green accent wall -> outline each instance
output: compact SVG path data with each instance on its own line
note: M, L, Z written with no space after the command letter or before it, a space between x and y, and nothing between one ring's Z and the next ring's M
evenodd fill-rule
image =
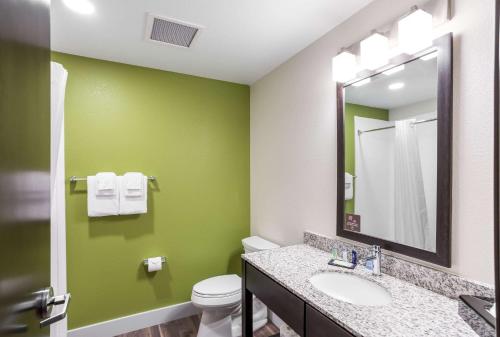
M73 295L68 325L72 329L90 324L190 300L192 285L208 277L240 271L241 239L249 235L249 86L57 53L52 54L53 61L61 63L69 72L66 94L65 117L66 175L86 176L101 171L114 171L119 175L132 170L158 177L157 184L148 184L148 213L144 215L92 218L87 218L86 183L67 184L67 243L68 289ZM154 274L146 272L142 262L144 258L165 255L168 261L164 270Z
M345 106L344 121L345 143L345 171L353 175L356 175L355 170L355 142L354 121L355 116L389 121L389 111L384 109L375 108L356 104L346 103ZM355 206L354 203L354 199L345 201L345 213L354 213Z

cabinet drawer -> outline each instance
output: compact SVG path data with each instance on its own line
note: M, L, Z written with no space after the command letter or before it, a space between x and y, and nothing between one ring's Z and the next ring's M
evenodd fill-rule
M306 305L306 337L353 337L353 335L348 332L337 324L331 320L315 309L308 305Z
M302 300L248 263L245 263L245 270L246 288L267 305L269 309L275 313L295 331L300 335L304 337L304 325L305 305Z

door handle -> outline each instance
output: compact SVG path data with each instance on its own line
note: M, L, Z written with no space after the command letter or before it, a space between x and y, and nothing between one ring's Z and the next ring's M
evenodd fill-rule
M49 298L48 297L47 307L50 306L64 305L62 311L58 313L53 316L51 316L40 321L40 327L44 327L47 326L64 319L67 315L67 313L68 307L71 299L71 295L72 294L68 293L67 294L58 296L53 296Z
M40 322L40 327L45 327L61 320L67 316L67 312L71 297L71 294L67 294L59 296L54 296L53 289L51 286L44 289L33 293L21 302L14 304L7 308L2 314L6 314L6 317L0 320L0 336L8 335L16 333L25 333L28 329L28 325L19 323L17 323L17 315L30 311L35 311L38 317L42 319ZM50 316L52 312L53 306L64 305L62 311L54 316Z

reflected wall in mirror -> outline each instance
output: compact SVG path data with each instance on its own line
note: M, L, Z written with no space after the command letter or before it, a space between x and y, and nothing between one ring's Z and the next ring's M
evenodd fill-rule
M380 72L366 72L363 76L345 85L338 83L337 88L337 183L337 236L373 245L379 245L385 249L444 266L451 267L451 190L452 144L453 60L452 34L447 34L435 40L433 49L412 57L404 55L392 61L393 67Z
M345 229L359 232L367 235L434 252L436 251L437 108L437 66L436 51L401 65L345 88L345 105L344 109L345 123Z

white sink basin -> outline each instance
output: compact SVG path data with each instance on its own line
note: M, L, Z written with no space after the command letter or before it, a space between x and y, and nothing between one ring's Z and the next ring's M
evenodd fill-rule
M317 274L308 279L315 288L329 296L339 300L358 305L371 306L380 306L389 304L392 300L389 292L383 287L376 283L349 273L329 272Z

